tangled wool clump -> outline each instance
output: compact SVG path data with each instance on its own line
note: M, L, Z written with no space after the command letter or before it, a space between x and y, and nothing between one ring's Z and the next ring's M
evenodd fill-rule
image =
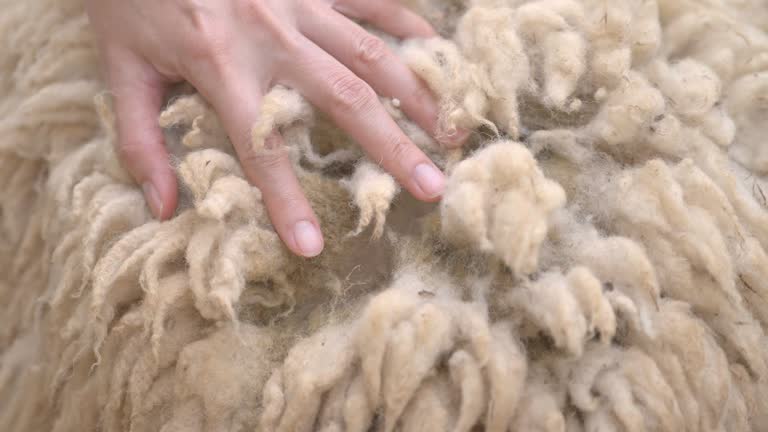
M493 144L478 152L474 156L459 163L453 169L441 207L443 237L461 246L469 245L481 251L491 252L502 260L517 274L530 274L537 269L538 250L547 233L547 220L551 213L564 204L565 194L559 185L544 177L531 154L525 147L516 143L501 142Z
M139 189L116 161L111 104L97 75L98 59L80 0L0 1L0 297L0 430L262 431L758 431L768 429L768 150L764 143L768 105L768 7L759 0L415 0L405 2L434 22L442 37L390 43L439 97L443 129L469 128L475 131L465 149L445 150L410 121L385 94L381 100L404 131L448 173L447 189L440 206L421 206L297 93L283 86L272 89L251 135L257 152L272 129L280 129L294 168L323 225L327 250L318 258L303 261L286 251L268 219L259 191L246 181L218 117L202 98L188 90L170 100L159 118L183 186L176 216L165 223L152 220Z

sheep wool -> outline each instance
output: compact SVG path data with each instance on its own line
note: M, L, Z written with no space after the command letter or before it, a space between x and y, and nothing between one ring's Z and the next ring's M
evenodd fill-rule
M247 182L217 114L192 88L183 87L169 99L159 117L180 183L180 204L171 220L153 221L140 190L117 161L111 100L98 72L99 59L81 0L0 0L0 405L0 431L284 431L289 432L530 431L565 432L600 431L768 431L768 89L768 3L758 0L409 0L404 3L431 21L441 35L427 40L385 40L438 97L442 130L470 129L471 137L462 150L444 148L407 118L390 94L379 97L396 122L449 176L439 205L417 203L349 138L291 88L271 89L251 133L254 151L267 151L265 140L275 128L281 132L294 169L321 222L326 241L324 254L308 260L295 257L283 246L268 217L259 190Z

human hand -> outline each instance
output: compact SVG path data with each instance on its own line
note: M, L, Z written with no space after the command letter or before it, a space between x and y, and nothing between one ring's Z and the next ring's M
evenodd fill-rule
M166 0L87 0L87 8L105 59L108 85L114 94L120 159L142 188L153 214L162 220L171 217L177 204L177 180L170 166L157 119L166 90L173 83L188 80L214 108L222 120L248 180L260 189L271 221L284 243L295 253L309 258L322 252L323 240L317 218L303 193L276 131L267 141L268 152L253 151L249 134L259 115L262 96L276 83L297 89L314 105L325 112L414 196L427 202L440 198L444 185L444 175L403 133L381 105L376 93L401 100L402 109L424 129L438 137L438 108L428 89L383 43L349 18L361 19L397 37L430 37L436 34L427 22L393 0ZM446 144L458 144L465 134L454 134Z

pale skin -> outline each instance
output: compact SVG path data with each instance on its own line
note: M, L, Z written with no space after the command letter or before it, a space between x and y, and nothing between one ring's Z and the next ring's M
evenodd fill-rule
M173 84L187 80L213 106L224 124L248 180L261 190L271 221L286 246L299 256L312 257L321 253L324 243L319 223L296 178L277 131L267 141L268 153L251 150L250 131L257 119L263 95L274 85L280 84L296 89L359 143L371 159L379 162L415 198L426 201L438 200L444 188L444 174L403 133L378 101L377 94L399 99L404 113L447 146L460 145L467 133L446 133L438 129L438 107L428 89L386 45L351 19L361 20L399 38L435 36L434 30L424 19L392 0L87 0L88 12L104 58L107 81L114 98L118 135L118 153L124 166L142 188L151 211L159 220L171 217L177 204L177 183L157 120L167 90Z

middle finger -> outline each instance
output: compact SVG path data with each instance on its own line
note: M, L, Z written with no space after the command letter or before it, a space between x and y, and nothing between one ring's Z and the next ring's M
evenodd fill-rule
M300 23L300 28L307 38L345 65L356 75L369 83L379 95L398 99L401 103L403 111L423 129L445 144L460 144L459 140L464 138L458 134L448 136L440 130L438 121L439 109L434 97L429 89L388 46L385 42L335 10L324 5L314 5L312 13L305 14Z
M418 199L429 201L437 199L442 193L444 186L444 176L434 164L402 131L382 105L371 87L333 57L315 45L312 41L305 39L295 56L297 61L284 71L282 83L297 89L314 105L331 116L335 123L343 129L365 149L372 161L379 163Z

